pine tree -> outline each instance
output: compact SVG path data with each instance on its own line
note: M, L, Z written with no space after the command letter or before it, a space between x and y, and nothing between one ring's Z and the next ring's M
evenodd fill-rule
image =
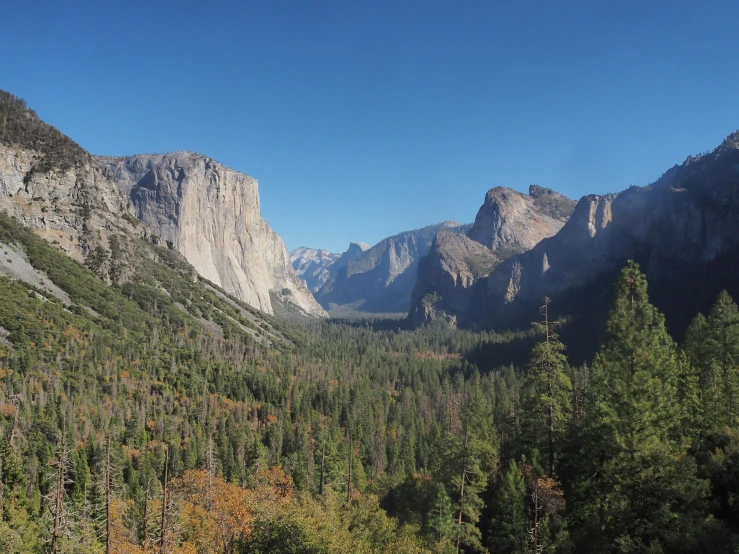
M526 550L527 541L529 536L529 523L527 511L527 492L523 474L516 462L512 461L508 470L502 477L493 499L492 506L493 515L489 543L496 554L523 554Z
M455 534L456 530L455 510L451 500L442 483L438 483L436 489L427 518L426 531L429 537L430 543L434 544L434 551L438 554L451 554L456 552L455 542L456 538Z
M543 322L539 325L545 336L543 340L534 347L529 365L524 404L525 421L524 425L530 448L535 448L548 455L548 475L554 477L556 452L571 416L571 403L572 385L567 373L567 362L564 352L565 348L551 328L549 317L550 298L546 298L541 310L544 317Z
M646 278L631 261L623 271L616 285L614 302L607 328L607 340L596 356L591 373L589 403L584 425L579 466L572 496L575 503L574 527L590 551L638 551L686 546L704 509L705 483L695 478L695 462L687 456L680 429L683 419L678 397L680 365L675 345L665 329L663 316L648 302ZM697 516L689 520L686 513Z
M739 409L737 405L739 393L739 309L727 291L722 291L719 295L707 318L707 328L706 347L708 358L712 364L712 373L716 381L714 397L715 401L713 426L736 426Z

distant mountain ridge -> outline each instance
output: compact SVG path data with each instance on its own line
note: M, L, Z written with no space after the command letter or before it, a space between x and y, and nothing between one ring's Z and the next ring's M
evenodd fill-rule
M463 233L470 227L451 221L441 223L402 233L386 238L338 268L316 293L316 298L323 307L329 310L348 310L380 313L399 312L407 312L420 258L427 253L437 232L444 229Z
M306 247L300 247L290 252L290 258L296 274L303 279L310 290L314 293L318 292L328 279L339 269L371 247L365 243L361 242L352 242L342 255L332 253L324 249L319 250Z

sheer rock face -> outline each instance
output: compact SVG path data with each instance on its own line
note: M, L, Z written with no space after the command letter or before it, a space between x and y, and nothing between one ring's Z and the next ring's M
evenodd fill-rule
M351 248L336 262L333 274L316 294L318 301L328 310L343 309L371 312L404 312L408 310L418 268L418 262L429 250L437 231L444 229L462 232L467 228L455 222L450 221L412 231L405 232L385 239L368 250L358 253L356 248Z
M308 314L322 316L326 314L293 270L285 244L261 216L257 180L230 169L203 155L187 152L179 152L165 155L145 155L120 158L101 157L97 160L117 181L123 193L130 197L137 217L147 224L165 241L184 255L201 275L247 303L267 313L274 313L270 293L276 294Z
M348 248L336 261L332 268L332 273L335 273L339 269L360 256L365 252L371 248L369 245L363 242L351 242Z
M524 251L533 247L543 239L552 236L565 224L575 206L575 202L549 189L531 185L528 195L503 187L497 187L490 190L486 195L485 201L478 213L474 224L469 233L469 237L493 250L513 250Z
M0 210L6 212L50 242L57 244L59 248L78 261L83 261L88 252L99 244L105 246L107 237L115 226L127 226L125 221L121 221L119 215L131 212L128 200L120 192L115 182L107 178L90 155L85 153L80 156L81 163L61 169L57 168L38 170L38 164L44 157L43 153L13 145L0 143Z
M495 325L515 319L522 306L531 306L545 296L556 297L566 294L572 295L587 286L591 296L607 300L613 276L631 259L638 261L651 283L650 293L678 332L692 315L710 305L722 288L734 289L737 282L734 257L739 250L739 236L736 223L739 219L739 133L734 133L710 154L688 158L683 164L674 166L653 184L645 187L632 187L617 194L584 196L578 203L570 219L557 234L540 242L536 246L501 263L481 282L476 304L483 308L466 322Z
M690 158L680 166L675 166L653 184L646 187L632 187L620 193L602 196L590 195L581 199L570 221L556 237L539 245L519 260L522 268L518 295L527 298L553 293L577 286L601 273L622 266L630 257L646 261L645 271L654 279L660 277L669 266L710 262L722 252L739 244L736 222L739 215L739 150L735 134L713 153L697 158ZM495 296L500 293L502 282L508 280L508 267L502 266L490 283L490 293ZM548 271L538 270L543 255L547 257Z
M410 318L416 325L427 323L437 318L445 318L454 323L468 320L479 311L478 300L481 293L480 284L501 261L532 248L542 240L555 234L563 227L575 206L575 202L549 189L531 185L528 195L507 188L495 187L488 192L473 225L466 236L439 232L427 256L421 261L411 303ZM517 283L511 282L508 294L515 296Z

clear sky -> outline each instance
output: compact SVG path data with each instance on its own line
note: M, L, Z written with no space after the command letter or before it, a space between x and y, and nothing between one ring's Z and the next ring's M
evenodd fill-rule
M198 151L259 179L263 215L292 249L303 244L342 252L352 239L374 243L389 235L445 220L472 221L489 187L501 185L525 191L530 183L551 187L575 198L649 183L687 156L712 149L739 126L739 2L661 0L503 1L310 1L186 1L0 0L0 87L22 97L43 117L93 153L114 155L181 150Z

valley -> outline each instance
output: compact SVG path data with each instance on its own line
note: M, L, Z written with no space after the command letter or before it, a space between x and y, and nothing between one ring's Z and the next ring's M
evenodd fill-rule
M10 93L0 92L0 550L9 552L438 553L471 552L734 552L739 544L736 465L739 461L739 325L736 222L739 203L739 134L730 135L714 150L675 166L650 186L572 200L551 189L531 184L526 194L503 186L489 189L472 224L447 221L389 237L372 246L354 241L343 254L306 246L292 251L261 215L258 181L193 151L120 157L91 155Z

